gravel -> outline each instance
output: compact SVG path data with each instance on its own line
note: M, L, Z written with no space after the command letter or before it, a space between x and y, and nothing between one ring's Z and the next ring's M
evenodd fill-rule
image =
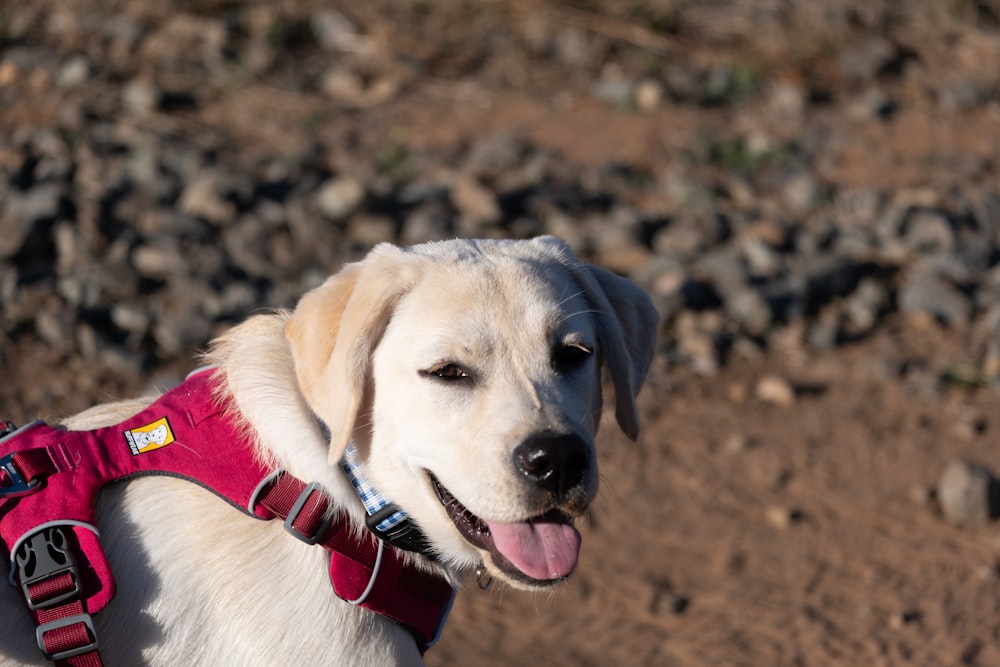
M15 12L0 50L0 102L15 102L20 94L58 100L58 112L39 129L0 131L0 321L8 341L38 337L65 355L94 354L95 344L111 359L131 358L148 372L200 349L215 332L264 306L291 306L297 294L379 242L416 243L453 236L523 237L544 233L560 234L583 256L631 277L652 293L662 314L662 347L671 360L711 374L727 362L728 349L767 349L796 322L806 345L828 349L873 334L896 314L917 314L951 327L970 327L980 332L983 385L1000 386L988 344L1000 331L1000 194L987 161L972 158L957 167L970 176L947 188L899 188L837 184L824 176L823 139L804 128L803 115L821 93L787 79L760 81L758 72L698 59L672 62L656 75L636 65L641 49L609 48L613 36L537 25L520 46L554 58L561 68L587 78L592 99L628 113L647 113L668 104L777 115L799 133L793 142L754 128L666 164L574 164L516 131L487 132L465 145L405 144L386 134L378 151L357 141L304 131L306 142L235 143L223 127L205 128L189 114L225 103L228 87L244 86L250 72L291 100L327 93L350 101L325 103L344 114L397 96L421 68L401 68L360 15L331 8L289 17L276 8L220 8L206 14L131 14L99 19L66 9L47 22L36 11ZM844 106L915 60L901 41L873 33L849 43L835 60L847 94L836 100ZM972 69L941 75L927 66L910 74L926 77L944 107L967 106L991 89L997 76ZM451 66L462 72L493 76L487 64L515 42L502 30ZM312 49L334 55L323 59L298 58Z

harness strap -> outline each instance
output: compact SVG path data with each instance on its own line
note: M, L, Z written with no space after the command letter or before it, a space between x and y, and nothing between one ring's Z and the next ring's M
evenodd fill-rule
M87 667L100 664L92 619L114 596L115 583L95 526L96 493L107 484L151 474L181 477L209 489L241 511L262 520L281 518L287 531L301 541L330 550L330 577L335 593L345 601L394 619L408 628L422 651L434 643L448 614L455 592L446 579L406 560L404 553L387 545L370 532L354 530L346 512L335 513L333 501L317 483L308 484L287 473L273 471L255 456L248 440L253 437L214 399L212 373L201 371L122 423L87 431L66 431L36 422L0 437L0 446L7 453L0 456L0 542L11 556L11 583L19 587L36 623L39 647L55 664Z
M437 641L451 608L456 591L445 579L407 566L402 555L386 548L384 542L370 534L353 535L345 517L330 516L331 500L316 484L308 484L288 473L274 477L257 497L257 504L285 522L285 529L295 537L309 544L318 544L330 552L330 578L337 595L352 604L378 612L403 624L414 637L422 653Z
M36 642L45 657L59 666L84 667L98 667L102 664L97 647L97 639L92 620L84 604L84 589L79 561L83 554L77 545L72 544L62 527L48 526L31 534L22 542L14 554L22 593L36 626Z
M11 464L15 466L14 470L18 472L21 479L26 485L32 486L46 475L53 474L58 470L47 449L43 448L35 448L14 453L8 457ZM4 466L0 471L0 487L14 482L14 476L8 467Z
M51 660L59 667L66 665L74 667L98 667L103 664L97 649L97 640L91 616L85 612L82 600L75 601L49 609L38 610L36 614L36 635L39 646L47 658Z

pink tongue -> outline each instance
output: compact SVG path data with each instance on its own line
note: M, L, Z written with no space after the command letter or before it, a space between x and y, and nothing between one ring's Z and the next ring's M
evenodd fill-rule
M563 578L570 574L577 563L581 541L580 533L570 523L545 521L534 522L502 523L487 522L496 548L499 552L524 574L536 580L549 580Z

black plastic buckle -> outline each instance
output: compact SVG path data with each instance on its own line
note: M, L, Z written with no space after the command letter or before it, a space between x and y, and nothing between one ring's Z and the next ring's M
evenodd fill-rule
M52 526L42 529L31 535L21 543L16 552L15 558L21 590L30 609L35 610L49 608L78 596L82 590L76 562L64 533L59 527ZM29 592L29 586L66 572L72 575L73 589L35 603Z
M87 653L98 650L98 643L92 617L85 613L67 617L39 625L36 630L36 640L39 648L47 660L55 662L67 659ZM49 632L74 625L82 622L86 628L90 642L82 646L72 648L50 654L45 646L44 635Z
M293 524L313 493L316 492L325 493L318 483L313 482L308 484L303 490L297 498L284 522L284 529L298 539L308 544L313 545L322 540L332 522L332 516L328 516L324 518L311 536L305 534L295 528Z
M377 526L401 509L396 505L391 503L366 517L366 527L379 538L392 546L408 551L419 553L434 560L435 556L425 535L411 519L406 518L388 529L381 529Z
M40 480L26 480L14 464L13 459L14 454L12 453L0 458L0 498L11 497L18 497L32 493L40 484Z

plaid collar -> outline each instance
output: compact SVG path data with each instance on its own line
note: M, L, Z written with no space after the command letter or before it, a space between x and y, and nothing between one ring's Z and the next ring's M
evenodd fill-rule
M375 516L381 513L389 513L388 517L376 523L376 530L381 531L388 531L408 519L408 515L392 503L375 488L365 477L363 463L359 460L356 447L353 442L348 446L340 464L350 480L352 485L363 504L369 517ZM394 511L388 512L389 507L394 508Z
M426 538L417 525L404 510L389 500L368 481L364 474L364 465L359 458L355 444L350 442L341 460L340 464L365 508L367 514L366 525L378 537L391 545L404 550L417 552L434 560L435 555Z

